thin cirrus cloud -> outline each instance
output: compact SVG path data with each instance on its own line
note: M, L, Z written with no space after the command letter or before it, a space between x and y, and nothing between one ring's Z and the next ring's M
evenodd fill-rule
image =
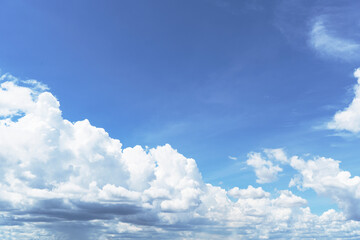
M351 103L343 110L337 112L334 116L332 120L327 125L328 129L339 130L343 131L342 130L354 133L359 133L360 131L360 69L356 69L354 73L354 75L357 79L357 83L354 87L355 95Z
M62 117L59 101L36 81L22 82L9 74L1 76L0 95L0 239L123 239L136 238L145 239L150 237L158 239L242 239L279 238L287 239L297 236L301 238L327 238L334 235L351 238L360 238L360 224L357 220L359 215L358 197L359 182L358 177L351 178L348 172L340 170L337 162L330 159L307 161L296 158L288 158L281 149L267 149L260 162L270 174L258 175L259 179L271 179L271 167L278 173L278 164L288 164L298 171L300 175L294 177L292 185L312 189L335 200L344 212L337 211L330 209L319 216L312 213L305 199L285 189L272 194L259 187L249 186L243 190L237 187L227 190L204 182L194 159L185 157L169 145L146 149L139 146L124 148L119 140L111 138L105 130L91 125L88 120L70 122ZM334 187L343 192L339 197L335 196ZM257 168L256 164L248 160L248 164ZM250 157L262 156L259 153L254 153ZM310 173L314 174L318 178L310 178Z
M228 157L228 158L235 161L239 159L237 157L229 156Z
M329 31L331 27L327 25L324 17L320 17L315 20L313 24L309 35L310 37L310 43L311 47L317 51L321 56L326 57L348 61L355 60L359 60L360 48L360 44L353 40L349 39L342 38L338 32L334 31Z

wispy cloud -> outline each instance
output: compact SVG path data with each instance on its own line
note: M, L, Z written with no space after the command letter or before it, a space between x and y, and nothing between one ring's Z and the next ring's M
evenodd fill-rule
M335 31L332 31L327 27L326 22L323 17L318 17L314 23L313 22L312 28L310 32L310 45L322 56L327 57L349 61L350 60L356 60L360 58L360 44L355 41L350 39L342 38L340 34Z
M229 156L228 157L228 158L235 161L239 159L237 157Z

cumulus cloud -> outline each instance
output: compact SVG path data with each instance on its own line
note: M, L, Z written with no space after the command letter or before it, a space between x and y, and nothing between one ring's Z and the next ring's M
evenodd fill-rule
M246 162L248 165L253 167L255 171L257 178L256 182L261 183L268 183L273 182L277 180L278 173L283 171L283 169L269 160L265 160L260 153L250 153Z
M356 176L352 178L350 172L341 170L339 167L339 162L330 158L319 157L313 160L306 161L296 156L291 158L290 165L300 173L297 177L293 178L290 183L291 186L297 185L303 188L310 188L320 195L329 197L335 201L344 212L347 217L351 219L360 220L360 177Z
M246 189L234 188L228 191L222 188L204 182L194 159L187 158L167 144L151 149L145 149L140 146L124 148L119 140L111 138L105 130L92 126L88 120L70 122L62 117L59 102L46 88L32 82L22 82L9 75L1 76L0 104L0 239L117 239L138 238L145 239L150 237L158 239L224 239L244 239L308 237L323 238L334 235L344 237L360 237L360 223L348 219L340 212L330 210L319 216L312 214L307 205L306 200L288 190L281 190L274 194L250 186ZM267 181L282 170L271 161L284 162L288 161L280 150L266 150L270 160L263 160L259 154L251 154L248 161L258 170L262 181ZM305 174L306 163L296 164L296 160L290 160L294 167ZM345 185L359 181L340 174ZM313 187L305 175L299 184L309 187ZM354 189L350 193L358 194Z
M283 164L286 163L288 163L288 159L283 149L279 148L277 149L265 149L264 152L270 160L271 159L272 159L279 162Z
M264 191L261 187L255 188L253 186L249 185L247 189L240 189L237 187L235 187L231 189L228 191L228 195L229 195L235 198L249 198L256 199L268 197L271 195L269 193Z
M310 33L310 45L319 53L323 56L325 56L337 59L346 60L355 60L359 59L360 48L360 44L355 41L348 39L341 38L336 32L330 32L325 23L326 22L324 17L318 17L312 26Z
M351 173L340 169L339 164L341 162L330 158L318 157L307 161L295 156L288 158L282 149L266 149L264 151L267 156L267 160L262 158L260 153L251 153L249 160L258 163L262 168L262 164L268 166L273 166L273 161L281 161L285 164L289 165L298 172L290 181L289 187L297 187L301 190L312 189L319 195L331 198L341 208L347 219L360 220L360 177L358 176L351 177ZM255 188L249 185L248 189L240 189L236 187L229 190L228 194L233 197L237 196L244 198L250 196L253 198L264 198L266 195L262 188ZM288 202L306 204L306 201L295 196L290 192L284 190L282 195L275 201L279 201L287 199L285 196L292 196L291 201L285 201ZM272 172L268 170L271 174L277 172L275 171ZM284 201L282 205L287 205ZM272 175L270 174L265 174L265 176ZM255 166L255 172L258 170ZM260 179L257 172L258 180Z
M353 133L357 133L360 132L360 69L356 69L354 73L354 76L358 79L356 84L354 88L355 92L355 96L354 98L348 107L343 110L336 113L332 121L327 125L329 129L342 130L344 130L349 131Z

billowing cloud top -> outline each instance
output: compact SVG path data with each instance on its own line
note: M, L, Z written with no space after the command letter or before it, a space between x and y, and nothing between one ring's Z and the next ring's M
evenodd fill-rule
M354 73L354 75L357 79L357 83L354 88L355 92L355 94L354 98L348 107L345 109L336 113L333 119L334 120L327 124L329 129L341 130L345 130L353 133L357 133L360 132L360 69L356 69Z
M291 185L312 189L335 200L344 213L330 209L320 216L311 213L306 200L285 189L271 195L260 187L249 186L245 190L236 187L228 191L204 182L195 161L182 155L169 145L148 149L138 146L123 149L119 140L111 138L105 130L92 126L88 120L72 123L62 117L59 102L44 86L34 80L23 82L8 74L1 77L0 102L0 202L1 215L0 234L1 239L125 239L129 238L184 239L200 239L204 238L221 239L299 238L326 238L333 236L360 238L359 210L360 186L358 177L351 178L349 173L339 169L338 161L330 159L320 159L307 161L294 157L288 158L281 149L265 150L266 159L259 153L250 153L248 164L254 167L260 184L276 180L278 172L282 170L278 164L288 164L300 173L292 179ZM336 195L334 189L341 191L341 195Z

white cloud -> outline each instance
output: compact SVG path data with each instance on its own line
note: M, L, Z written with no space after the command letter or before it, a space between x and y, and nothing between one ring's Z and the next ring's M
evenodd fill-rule
M288 160L286 155L283 149L279 148L277 149L265 149L264 152L267 156L270 159L274 159L272 160L278 161L283 164L288 163Z
M325 56L337 59L348 60L355 60L359 59L360 49L360 44L354 41L348 39L344 39L338 36L335 32L330 33L325 23L324 17L319 17L314 23L311 30L310 35L310 42L311 46L323 56Z
M255 188L253 186L249 185L247 189L240 189L237 187L235 187L233 188L228 191L228 195L229 195L235 198L251 198L256 199L261 198L270 197L270 195L269 193L264 191L261 187Z
M277 180L278 173L283 171L284 170L277 165L274 165L272 161L268 160L266 160L262 157L260 153L250 153L246 162L248 165L253 167L255 171L255 173L258 179L257 178L256 182L261 183L268 183L273 182Z
M354 71L354 76L358 79L356 84L354 88L355 90L355 97L347 108L343 110L336 113L333 119L329 124L328 122L328 128L331 129L340 130L344 130L349 131L353 133L357 133L360 132L360 69L356 69L355 73Z
M347 220L341 212L330 210L319 216L312 214L306 204L306 200L287 190L280 191L277 197L261 189L250 186L246 189L234 188L227 192L225 189L204 183L195 161L180 154L169 145L148 149L138 146L123 149L119 140L111 138L105 130L92 126L88 120L71 123L62 117L58 100L49 92L36 91L33 84L22 82L21 86L16 84L17 80L11 77L2 77L3 84L0 94L1 117L0 132L0 239L88 239L137 238L146 239L150 237L157 239L231 239L290 238L303 236L317 238L328 238L328 232L337 236L359 238L360 222ZM260 179L267 181L274 179L281 168L253 153L248 160L259 172ZM275 161L283 162L286 160L280 150L267 150L267 154ZM345 186L355 181L340 174ZM295 165L301 173L306 163ZM304 187L313 187L303 179ZM21 112L17 120L12 117ZM232 196L236 201L231 200L228 196Z
M307 203L308 202L304 199L298 196L294 195L291 191L287 190L284 190L280 192L280 196L277 198L273 200L273 204L278 206L285 207L291 207L289 208L296 207L305 206Z
M34 103L33 103L31 94L34 92L29 88L16 86L14 82L7 81L0 84L0 116L4 117L8 116L17 115L23 112L27 112L34 107Z
M291 181L292 185L297 185L303 188L310 188L320 195L327 196L334 200L345 213L348 218L360 220L360 177L356 176L352 178L350 172L341 170L339 167L339 161L336 161L330 158L319 157L313 160L306 161L295 156L291 158L290 165L301 174Z
M344 212L347 218L356 220L360 220L360 176L351 177L350 172L341 170L339 166L340 162L329 158L317 157L313 160L306 161L296 156L287 158L285 153L280 149L266 149L264 151L270 160L266 160L261 157L261 153L251 153L248 161L254 166L257 177L263 182L268 179L274 179L277 173L275 170L271 171L273 167L273 161L279 161L279 159L288 159L282 163L287 164L300 173L292 178L289 184L289 187L297 186L301 190L312 189L318 194L330 198L335 201ZM233 197L240 196L245 199L247 195L263 197L264 193L262 189L249 186L248 189L241 190L235 187L227 193ZM276 201L282 202L280 205L284 206L288 204L306 204L306 201L284 190L281 195ZM263 170L265 164L269 169ZM289 202L287 196L292 196ZM276 158L275 156L281 157Z
M34 79L27 79L29 80L24 80L23 83L28 84L32 86L32 89L40 91L45 91L49 90L49 87L46 85Z

